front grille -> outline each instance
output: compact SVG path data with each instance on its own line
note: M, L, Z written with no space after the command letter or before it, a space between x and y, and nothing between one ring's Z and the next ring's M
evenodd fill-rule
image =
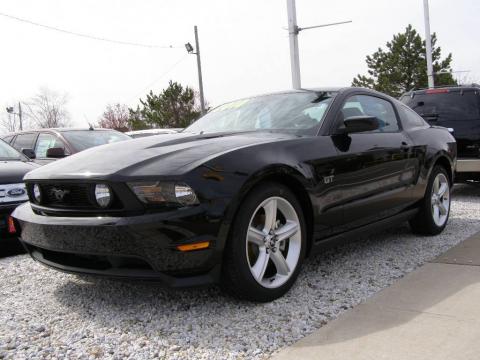
M90 184L40 184L40 187L42 195L42 205L54 207L77 208L97 208L93 195L94 187Z
M58 182L44 183L40 182L36 184L40 187L41 195L41 202L38 204L33 195L34 183L27 183L27 189L30 200L32 204L39 205L47 211L56 209L69 212L77 210L80 212L103 212L111 210L120 210L123 208L122 203L111 187L113 199L111 205L106 209L102 209L97 203L95 197L95 183L78 183Z

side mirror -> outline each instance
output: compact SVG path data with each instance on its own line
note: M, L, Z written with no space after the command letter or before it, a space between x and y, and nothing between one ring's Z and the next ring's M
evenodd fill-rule
M36 154L34 150L29 148L22 148L22 153L26 156L31 159L35 159L36 158Z
M376 130L380 127L379 122L377 118L372 116L361 115L363 116L352 116L345 119L344 120L345 129L345 133L356 133Z
M64 149L64 148L59 147L55 147L53 148L48 148L46 154L47 158L62 158L66 156Z
M455 132L453 128L447 128L448 132L453 136L455 135Z

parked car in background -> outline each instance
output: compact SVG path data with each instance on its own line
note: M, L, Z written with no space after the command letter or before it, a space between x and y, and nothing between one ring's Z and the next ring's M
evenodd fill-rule
M25 156L9 145L0 139L0 253L2 252L2 248L5 241L16 240L17 235L17 230L13 218L10 216L13 210L20 204L29 200L23 179L24 175L39 166Z
M44 264L60 270L74 273L161 280L170 286L187 286L218 282L228 291L241 298L258 301L270 301L283 295L294 283L305 257L338 241L358 236L360 232L393 226L408 220L414 232L430 235L441 233L447 224L450 208L450 192L456 158L456 142L447 129L431 126L401 102L375 91L356 88L289 91L239 100L217 107L178 134L137 139L126 146L120 143L88 150L31 172L25 178L31 203L18 207L14 213L22 229L21 238L33 258Z
M127 135L133 138L137 138L151 136L155 135L170 134L175 134L183 130L184 129L178 128L172 128L168 129L150 129L131 131L124 133Z
M412 91L405 94L401 97L401 101L410 107L431 124L453 129L454 137L456 138L458 150L458 158L455 177L456 181L467 181L469 180L480 181L480 85L474 84L467 86L454 86Z
M31 130L8 134L3 136L3 140L10 144L19 151L30 158L35 159L37 163L42 164L48 163L95 146L122 141L131 139L126 135L117 131L109 129L83 129L60 128L56 129L49 129Z

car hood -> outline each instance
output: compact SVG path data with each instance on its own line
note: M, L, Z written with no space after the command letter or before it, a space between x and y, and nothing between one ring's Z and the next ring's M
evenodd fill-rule
M180 175L198 166L207 161L227 152L233 151L244 147L296 138L296 135L262 132L249 132L247 133L222 133L198 135L186 134L163 135L141 138L92 148L42 167L27 175L25 180L58 179L82 179L86 178L97 179L107 179L114 176L117 181L123 178Z
M0 160L0 184L21 183L24 176L27 173L38 167L38 165L32 162L25 162L17 160L16 161L12 160L4 161L6 160Z

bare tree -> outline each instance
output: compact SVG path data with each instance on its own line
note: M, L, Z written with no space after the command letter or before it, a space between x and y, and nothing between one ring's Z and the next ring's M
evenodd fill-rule
M129 117L129 112L127 106L118 103L114 105L107 105L106 109L103 114L99 121L98 125L99 127L113 129L124 132L130 130Z
M480 82L478 77L474 75L470 74L470 72L458 72L458 74L456 77L456 79L459 85L470 85L474 83L478 83Z
M18 131L22 129L27 129L29 126L26 116L22 116L22 126L20 126L20 118L21 114L23 114L20 108L20 102L13 101L5 104L0 110L0 130L8 132L14 132ZM22 110L26 107L22 104Z
M19 130L19 120L17 116L13 114L8 113L2 114L0 120L0 128L1 128L7 132L14 132L18 130Z
M67 110L66 106L68 102L68 97L66 93L62 94L51 90L47 88L41 88L38 94L34 96L31 100L24 103L27 105L26 114L34 125L39 128L67 127L70 123L70 116Z

